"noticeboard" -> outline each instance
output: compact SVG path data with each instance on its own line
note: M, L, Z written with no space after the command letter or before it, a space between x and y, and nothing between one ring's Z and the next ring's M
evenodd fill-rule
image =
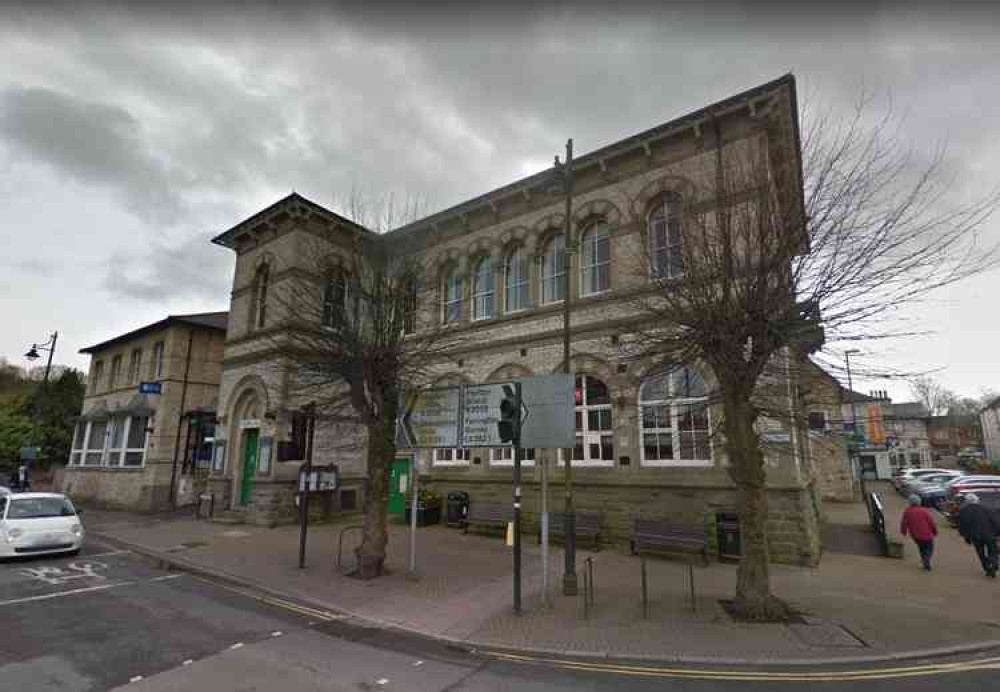
M308 489L309 492L316 492L336 490L339 486L339 470L336 465L316 466L308 468L304 465L300 468L299 477L299 492L304 492Z

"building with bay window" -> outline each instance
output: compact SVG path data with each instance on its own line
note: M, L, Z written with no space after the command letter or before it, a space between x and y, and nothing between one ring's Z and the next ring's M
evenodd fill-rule
M85 503L149 512L191 502L203 486L209 470L227 319L226 311L172 316L80 350L91 357L86 395L74 432L72 450L62 477L62 490Z
M713 208L716 148L766 156L769 171L783 171L801 193L795 83L786 76L581 156L573 161L572 245L565 243L565 199L557 169L545 170L379 236L294 192L213 239L235 253L236 265L220 396L217 452L210 484L219 504L255 523L294 521L294 481L304 456L296 431L301 400L296 399L273 335L281 333L281 314L266 303L307 270L318 237L335 253L385 244L423 263L428 285L417 298L415 329L448 329L462 342L436 365L437 384L484 383L563 371L563 304L571 303L571 370L576 379L576 444L572 452L576 506L582 510L601 512L608 538L626 543L632 517L664 517L704 527L714 542L716 515L736 510L738 497L713 423L719 418L709 399L714 374L703 363L657 363L637 356L641 315L635 302L650 291L652 280L684 276L686 213ZM768 421L767 467L773 558L780 561L814 565L819 556L817 494L804 435L787 421ZM464 489L474 501L509 502L512 458L506 449L399 450L400 456L417 460L425 485L442 493ZM355 507L366 479L362 438L347 424L318 425L313 463L339 465L344 495L333 502ZM529 521L538 516L541 467L546 463L553 486L551 506L561 506L565 451L539 449L526 452L524 504ZM795 407L794 387L788 387L788 406Z

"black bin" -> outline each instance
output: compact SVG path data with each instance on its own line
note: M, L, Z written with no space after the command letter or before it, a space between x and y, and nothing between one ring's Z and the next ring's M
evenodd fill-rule
M449 527L464 527L469 505L469 494L464 491L450 491L447 496L447 507L446 522Z
M731 512L719 512L716 516L718 547L720 560L740 561L742 553L740 527L738 514Z

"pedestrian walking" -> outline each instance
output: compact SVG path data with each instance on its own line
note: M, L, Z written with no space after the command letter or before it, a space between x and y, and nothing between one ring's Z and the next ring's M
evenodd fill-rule
M980 505L978 496L972 492L965 496L963 505L959 512L958 519L959 532L968 544L973 545L979 558L987 577L996 578L998 567L997 535L1000 528L1000 521L986 508Z
M901 522L900 531L903 536L910 535L917 546L923 567L927 571L931 571L931 560L934 549L934 540L938 532L936 524L932 515L926 508L922 507L920 497L914 494L908 497L909 507L904 511Z

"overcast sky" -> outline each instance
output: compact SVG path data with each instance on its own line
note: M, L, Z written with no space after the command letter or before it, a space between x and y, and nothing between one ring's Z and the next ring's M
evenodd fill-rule
M641 6L618 12L579 6L502 4L509 14L459 14L464 6L389 5L379 12L323 9L318 5L282 4L280 11L242 3L206 14L174 5L130 11L130 5L97 5L86 11L3 6L0 22L0 355L21 366L27 346L59 330L57 362L85 368L88 361L77 349L174 313L227 309L234 256L207 240L293 190L329 206L355 186L425 197L433 212L547 167L571 136L578 154L600 147L791 71L798 78L800 95L824 110L847 111L865 89L904 116L903 136L921 152L945 143L958 195L973 197L1000 185L1000 137L996 115L1000 102L1000 12L908 10L873 3L791 17L798 3L751 11L734 4L701 12L693 5L665 12ZM1000 274L991 273L948 289L914 314L933 335L891 345L867 346L869 362L913 370L940 368L939 380L963 394L1000 386ZM904 399L905 384L868 381L857 389L884 388ZM984 242L1000 242L999 217L984 227Z

